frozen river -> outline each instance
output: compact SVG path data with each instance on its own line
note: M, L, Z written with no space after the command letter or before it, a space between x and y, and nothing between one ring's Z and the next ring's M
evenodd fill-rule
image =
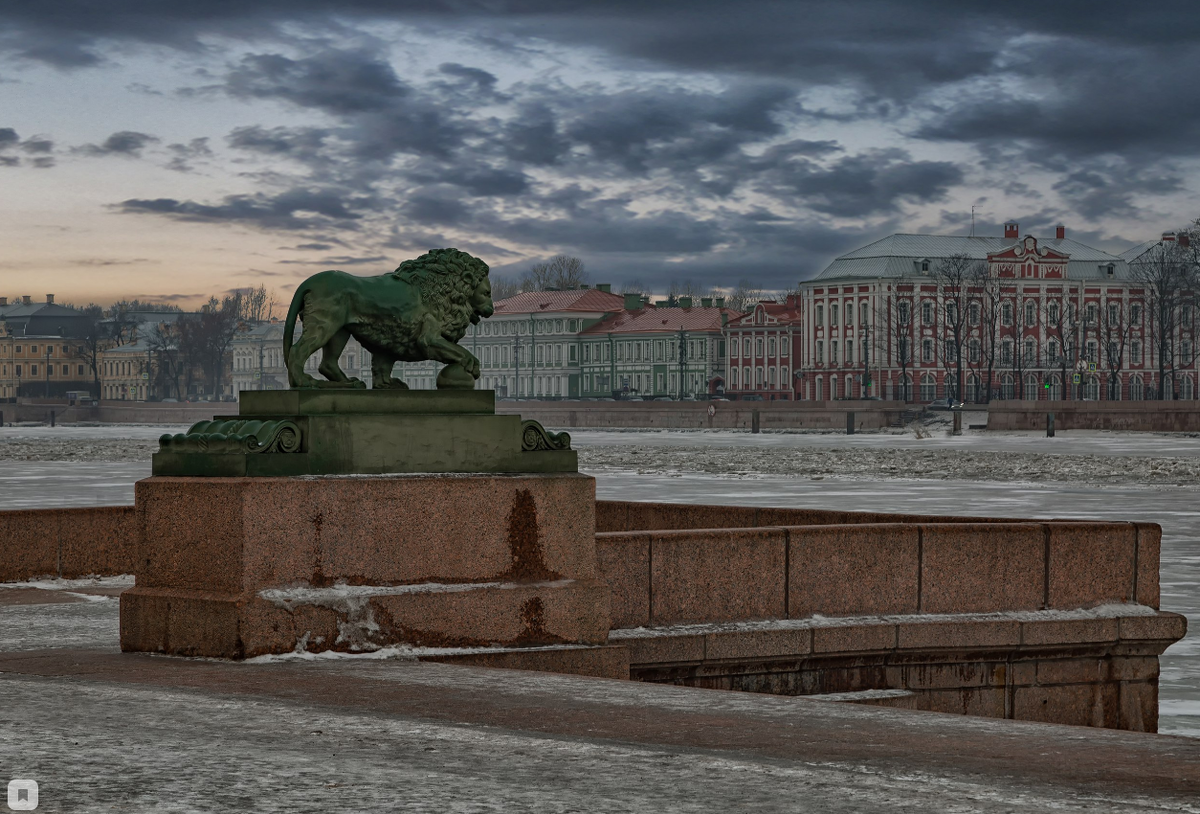
M576 432L571 434L585 470L596 476L599 498L947 514L1047 518L1078 518L1157 522L1163 526L1162 608L1188 615L1190 634L1162 657L1160 732L1200 736L1200 438L1129 433L1061 432L1052 440L1035 433L969 433L960 437L875 434L843 435L786 433L754 435L736 432ZM165 427L0 428L0 490L7 508L132 503L134 481L149 474L149 454ZM74 451L73 460L62 460L62 450Z

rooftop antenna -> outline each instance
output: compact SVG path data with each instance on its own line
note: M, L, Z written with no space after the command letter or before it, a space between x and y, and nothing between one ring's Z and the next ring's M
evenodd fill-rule
M970 236L974 238L975 226L975 205L971 205L971 227Z

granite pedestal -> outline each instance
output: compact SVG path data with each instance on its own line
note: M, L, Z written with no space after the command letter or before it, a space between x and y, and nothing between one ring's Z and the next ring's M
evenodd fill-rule
M610 625L608 585L598 579L594 530L595 480L577 473L569 439L513 416L494 416L492 393L338 392L287 391L244 394L242 416L199 423L185 434L164 437L152 477L136 484L136 585L121 597L122 650L236 658L297 650L369 650L393 644L421 646L496 646L605 643Z

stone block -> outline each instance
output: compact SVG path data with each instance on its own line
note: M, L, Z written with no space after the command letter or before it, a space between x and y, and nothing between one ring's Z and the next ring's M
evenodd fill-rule
M1103 619L1049 620L1026 621L1021 623L1021 644L1028 646L1068 646L1079 643L1112 642L1117 641L1117 619Z
M1158 524L1148 523L1135 523L1137 538L1137 588L1135 602L1158 609L1160 605L1160 555L1162 531Z
M705 637L701 635L681 635L679 636L654 636L613 638L612 642L628 646L631 665L686 663L699 663L705 660Z
M1185 635L1187 627L1187 619L1182 615L1165 612L1161 612L1154 616L1129 616L1119 618L1119 635L1121 640L1132 640L1177 641Z
M1122 681L1119 686L1119 729L1151 733L1158 733L1158 691L1157 682L1130 682Z
M888 685L911 690L953 689L995 686L1004 687L1006 682L1007 662L983 661L963 659L961 660L893 665L887 667Z
M41 576L56 576L59 571L59 535L60 513L53 510L21 510L0 513L0 582L22 581Z
M596 534L596 550L599 575L611 588L612 628L628 628L648 625L650 617L650 535L641 533Z
M582 530L593 528L594 480L586 476L569 474L520 476L488 475L266 478L151 478L137 483L137 509L148 542L139 553L138 585L234 592L301 583L324 585L338 583L386 585L437 582L570 578L590 579L595 577L594 537Z
M727 631L705 634L705 661L727 659L749 660L781 658L808 655L812 648L812 631L808 629L784 630L749 630Z
M1129 523L1088 523L1054 522L1046 524L1049 531L1049 563L1047 607L1061 609L1085 608L1115 602L1131 602L1133 597L1135 566L1136 529Z
M624 532L628 530L628 503L624 501L609 501L597 500L595 503L596 533Z
M69 579L85 577L91 575L113 575L134 573L134 558L138 540L137 518L133 507L121 506L62 510L60 530L60 576Z
M755 527L756 510L752 507L682 504L629 502L627 510L627 530L719 529Z
M969 621L925 622L907 622L897 625L899 650L953 650L1010 647L1020 644L1020 623L1009 620L973 620Z
M1156 681L1160 673L1160 665L1158 657L1146 656L1113 656L1111 660L1110 674L1112 679L1124 681Z
M960 689L930 690L918 693L917 708L925 711L995 718L1006 718L1006 690L1001 687L969 687Z
M1109 659L1102 657L1076 657L1063 659L1042 659L1037 662L1037 684L1044 686L1063 684L1077 684L1102 682L1110 678L1111 666Z
M844 625L817 626L813 628L813 653L852 653L876 651L889 651L895 649L897 637L896 624L848 624Z
M914 613L918 610L919 542L917 527L882 525L789 527L789 617L802 618L818 614L826 616L843 616Z
M812 509L796 509L759 507L756 514L757 525L766 526L833 526L865 522L857 515L860 513Z
M786 533L781 529L736 529L657 532L651 536L651 625L783 618L786 614Z
M490 668L511 669L629 680L629 655L627 647L615 645L546 648L523 648L475 651L450 655L426 654L418 657L422 661L458 664Z
M1015 686L1027 686L1036 684L1037 670L1037 661L1012 661L1009 671L1009 676L1011 683Z
M1118 682L1102 684L1082 684L1051 686L1018 687L1013 690L1013 718L1019 720L1082 726L1117 728L1120 721L1119 696Z
M927 613L964 613L1039 609L1042 604L1045 580L1045 536L1042 526L1037 524L987 524L922 524L922 568L921 611Z

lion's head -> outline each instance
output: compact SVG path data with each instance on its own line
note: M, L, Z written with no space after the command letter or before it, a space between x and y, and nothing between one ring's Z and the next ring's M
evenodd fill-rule
M488 274L489 266L478 258L453 248L431 250L416 258L402 262L392 275L419 288L423 304L443 319L443 336L456 342L465 335L467 325L478 323L480 319L490 317L494 311Z

